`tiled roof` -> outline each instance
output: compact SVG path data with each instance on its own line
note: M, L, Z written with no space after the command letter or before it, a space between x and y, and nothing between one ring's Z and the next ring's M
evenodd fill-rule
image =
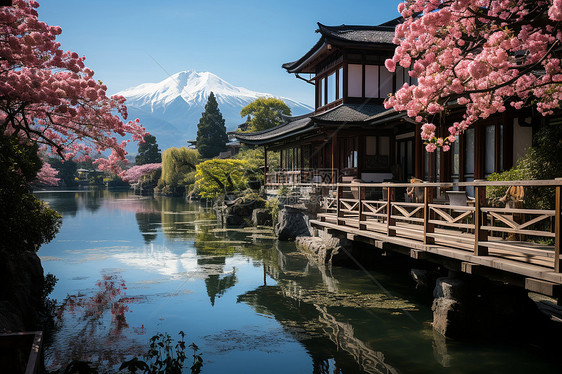
M393 39L395 34L395 19L379 26L366 26L350 25L328 26L318 23L318 28L317 32L321 33L321 38L306 54L299 59L295 61L283 64L282 67L291 73L300 72L304 63L325 49L328 44L340 45L344 46L348 45L356 47L360 47L387 46L394 49Z
M369 124L370 120L391 111L385 110L383 105L375 104L343 104L318 115L309 114L304 116L293 117L286 123L273 128L253 133L234 133L235 137L243 143L254 144L264 144L282 139L286 137L297 135L322 125L333 125L360 124Z
M393 26L362 26L352 25L330 26L326 26L318 23L320 33L325 37L329 39L358 43L393 44L393 39L395 34L395 30Z
M376 104L343 104L318 115L312 116L315 121L324 122L337 122L341 123L348 122L362 122L375 115L385 111L384 106Z
M269 129L257 132L251 133L236 133L234 136L242 142L250 143L257 142L262 142L271 139L282 137L289 134L306 128L312 125L312 121L308 114L308 116L302 116L296 117L286 123L277 126Z

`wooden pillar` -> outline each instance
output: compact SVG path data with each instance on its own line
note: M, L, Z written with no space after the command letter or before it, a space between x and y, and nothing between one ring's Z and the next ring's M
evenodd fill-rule
M488 241L488 231L482 228L482 226L486 225L487 220L486 213L482 212L481 208L486 206L486 186L475 186L475 204L474 219L475 233L474 254L478 256L484 256L488 255L488 248L480 244L482 242Z
M392 218L392 203L394 199L394 188L392 187L388 187L387 190L387 235L390 236L396 236L396 230L393 228L396 224L396 220Z
M423 152L425 152L422 141L420 136L421 128L421 124L415 124L414 148L414 175L415 177L423 180Z
M366 225L361 223L365 221L366 221L366 217L364 213L363 206L363 202L365 191L365 187L363 186L359 186L358 189L358 194L359 198L358 205L358 226L359 230L364 230L366 229Z
M343 217L343 213L341 210L340 198L341 198L343 190L343 187L342 187L338 185L336 191L336 199L337 219L337 224L340 225L345 225L345 221L341 220L340 221L340 217Z
M556 205L554 209L555 214L554 219L554 271L558 273L562 272L562 264L560 261L560 253L562 249L562 186L558 185L556 188L556 196L555 201ZM562 178L556 178L556 180L562 182Z
M433 187L424 187L424 208L423 212L424 216L424 244L434 244L434 238L427 235L434 233L434 224L429 222L431 218L431 213L429 205L433 203Z
M264 146L264 185L267 185L268 181L267 172L268 174L268 165L267 150L267 146Z
M332 184L337 183L337 176L336 169L337 171L336 164L336 152L338 151L338 147L337 134L333 132L332 137L331 158L331 170L332 178L331 180Z

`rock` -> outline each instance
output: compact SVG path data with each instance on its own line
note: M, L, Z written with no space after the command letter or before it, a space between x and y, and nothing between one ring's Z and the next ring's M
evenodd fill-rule
M259 209L254 209L252 213L252 222L254 226L272 226L273 222L271 213L268 209L262 208Z
M435 288L433 294L435 298L443 298L455 300L459 300L463 298L467 291L466 283L459 279L447 277L443 277L437 279Z
M279 216L277 225L275 227L275 233L279 240L285 241L289 240L293 240L301 236L311 236L312 231L309 225L309 220L307 215L300 209L289 206L286 206L279 211Z
M41 321L43 309L43 287L44 283L43 270L39 257L35 253L23 252L12 253L0 252L0 284L3 284L0 288L0 331L24 331L41 330Z
M466 319L466 314L463 309L462 305L459 301L445 298L438 298L434 300L432 307L433 315L433 330L440 334L447 337L460 337L465 335L463 328L467 328Z
M311 256L316 262L333 265L343 265L349 263L349 254L351 251L351 244L350 240L333 237L329 235L322 235L319 237L297 237L295 241L297 248Z
M262 199L256 199L240 197L230 201L226 200L221 204L216 206L215 208L219 222L220 223L230 227L240 227L250 225L252 221L252 214L255 209L261 209L265 207L265 201Z

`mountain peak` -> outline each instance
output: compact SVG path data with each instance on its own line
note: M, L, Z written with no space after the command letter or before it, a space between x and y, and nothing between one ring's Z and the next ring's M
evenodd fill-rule
M118 93L127 99L126 105L132 108L148 131L158 137L157 133L150 128L150 121L158 120L161 128L164 121L169 123L183 133L175 135L175 141L178 141L178 137L185 137L184 142L195 137L197 124L211 91L215 94L221 112L226 121L227 129L234 130L236 126L244 121L240 116L240 110L251 102L260 97L275 97L270 94L252 91L245 88L232 85L211 72L198 72L194 70L184 70L176 73L157 83L146 83L126 89ZM289 106L294 115L303 114L312 111L311 107L287 98L278 97ZM161 147L170 146L159 141ZM145 117L141 113L146 113Z

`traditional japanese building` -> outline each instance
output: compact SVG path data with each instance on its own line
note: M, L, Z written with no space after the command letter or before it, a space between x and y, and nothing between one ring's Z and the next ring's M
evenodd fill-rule
M315 87L315 112L306 115L288 118L286 123L270 129L253 133L240 133L235 136L245 144L263 146L269 151L281 151L280 170L268 169L267 182L321 182L328 183L343 182L359 179L364 182L406 181L413 177L428 181L472 181L509 168L531 143L533 128L537 122L530 111L510 111L478 123L465 132L448 152L426 153L419 135L421 127L405 114L383 108L385 98L399 89L404 83L415 84L415 80L409 76L408 70L398 66L395 72L389 72L384 65L385 60L392 57L396 46L393 42L395 30L400 18L375 26L326 26L318 23L319 40L309 51L296 61L283 64L283 68ZM438 131L447 136L447 129L459 116L452 107L446 118L442 116Z

